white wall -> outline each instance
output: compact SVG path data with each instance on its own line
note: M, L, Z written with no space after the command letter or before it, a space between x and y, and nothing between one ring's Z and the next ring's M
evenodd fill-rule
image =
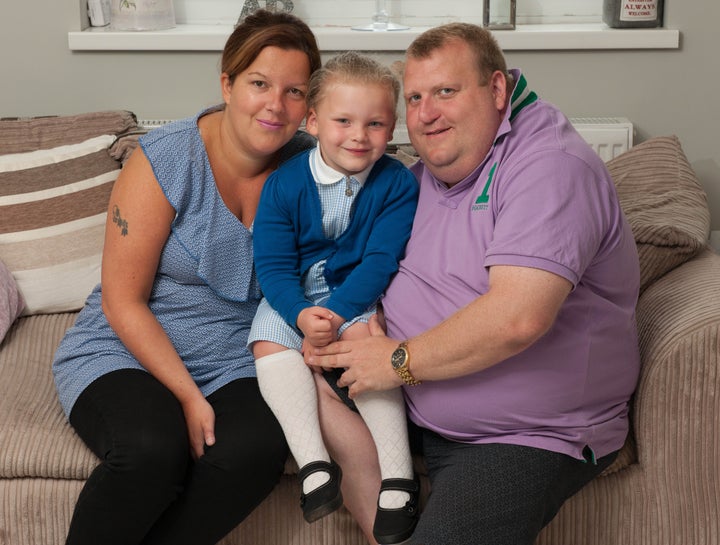
M636 143L654 136L676 134L709 197L712 215L712 229L720 230L720 149L716 129L720 116L720 72L715 52L719 44L717 27L720 20L720 2L705 2L702 9L690 9L680 0L665 0L665 24L681 30L681 47L677 50L508 52L509 65L524 69L532 87L545 99L555 103L570 116L625 116L633 121L637 130ZM5 2L0 21L0 116L19 116L65 114L108 109L129 109L142 118L174 118L192 115L202 107L219 101L218 72L219 52L72 52L67 47L67 31L79 29L78 0L37 0L30 2ZM401 58L401 53L381 53L382 58L390 62Z

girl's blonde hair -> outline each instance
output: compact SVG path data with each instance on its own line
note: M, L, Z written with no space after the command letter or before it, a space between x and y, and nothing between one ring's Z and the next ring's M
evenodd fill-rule
M330 84L335 83L357 83L386 86L393 98L395 108L397 105L400 93L400 83L390 68L366 56L349 50L332 58L321 68L313 73L309 82L307 98L308 108L314 108L322 101Z

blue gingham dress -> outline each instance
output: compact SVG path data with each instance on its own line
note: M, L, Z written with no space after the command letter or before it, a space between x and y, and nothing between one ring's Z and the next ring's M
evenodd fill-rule
M328 238L336 239L346 230L350 222L351 210L355 199L371 168L371 166L358 177L350 177L349 181L338 172L331 183L316 183L322 207L322 222L324 235ZM289 325L271 306L264 297L258 308L248 340L249 345L258 340L271 341L291 349L301 350L303 339L298 329ZM306 298L315 305L321 306L330 296L330 291L324 277L325 260L322 260L311 266L305 274L302 280ZM316 180L323 178L327 181L331 168L323 162L317 147L309 154L311 171ZM339 336L351 325L359 321L366 323L375 311L377 306L373 304L364 314L348 320L338 329ZM348 184L352 191L351 197L345 194Z

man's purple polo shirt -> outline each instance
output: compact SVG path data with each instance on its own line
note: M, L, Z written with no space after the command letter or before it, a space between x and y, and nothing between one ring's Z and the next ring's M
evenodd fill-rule
M473 375L404 388L411 418L416 423L458 442L477 443L498 442L532 446L583 458L583 448L588 445L598 458L621 448L628 430L628 401L636 385L639 371L639 355L635 322L635 308L639 287L639 264L634 239L618 203L614 185L602 161L556 108L536 98L518 70L513 72L517 81L512 106L499 130L494 145L485 160L468 178L449 189L434 179L421 162L412 167L421 184L419 203L406 256L383 301L391 338L410 339L440 322L487 291L489 266L506 265L543 269L568 279L574 286L550 331L526 351ZM472 335L474 331L457 331L457 336Z

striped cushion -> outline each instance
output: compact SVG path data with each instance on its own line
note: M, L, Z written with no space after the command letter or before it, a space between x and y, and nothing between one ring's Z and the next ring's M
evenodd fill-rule
M104 135L91 138L80 143L48 149L0 156L0 258L12 272L26 303L24 314L60 312L80 309L92 289L100 280L100 268L107 204L112 186L120 170L120 163L110 156L109 149L115 140L114 135Z

